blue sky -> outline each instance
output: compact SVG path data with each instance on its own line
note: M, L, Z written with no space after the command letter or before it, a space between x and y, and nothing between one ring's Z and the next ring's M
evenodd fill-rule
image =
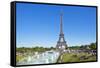
M16 21L17 39L17 47L33 47L37 46L50 47L52 46L55 47L59 38L60 28L60 18L61 10L63 13L63 30L65 37L66 43L67 41L68 46L82 45L86 44L90 44L92 42L96 42L96 8L94 7L87 7L71 6L66 6L50 5L37 4L21 3L17 3L16 6Z

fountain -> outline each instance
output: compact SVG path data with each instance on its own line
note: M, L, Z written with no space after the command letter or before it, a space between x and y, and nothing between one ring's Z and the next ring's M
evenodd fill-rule
M17 63L17 65L23 65L36 64L45 64L52 63L56 63L57 60L59 56L59 52L52 50L51 51L47 51L40 54L41 53L35 52L35 54L33 56L31 55L24 58L26 61L27 59L27 62L22 60Z

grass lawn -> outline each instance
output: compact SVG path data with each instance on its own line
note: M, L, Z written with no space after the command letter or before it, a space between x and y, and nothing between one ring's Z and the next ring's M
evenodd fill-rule
M18 62L24 58L24 56L17 55L16 58L16 62Z
M77 62L90 61L96 61L96 56L94 54L94 56L90 54L84 53L77 53L79 54L71 53L63 53L60 57L58 61L56 62L59 63L72 62Z

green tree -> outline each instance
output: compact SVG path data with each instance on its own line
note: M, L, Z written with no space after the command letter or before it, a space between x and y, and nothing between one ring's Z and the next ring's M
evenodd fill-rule
M89 49L95 50L96 48L96 43L91 43L89 47L91 48Z

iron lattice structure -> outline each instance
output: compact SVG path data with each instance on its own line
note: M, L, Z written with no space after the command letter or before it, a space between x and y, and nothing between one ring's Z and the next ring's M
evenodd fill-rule
M63 14L61 12L60 19L60 30L59 39L56 46L57 50L62 51L66 49L67 49L67 45L64 37L63 28L63 24L62 20Z

